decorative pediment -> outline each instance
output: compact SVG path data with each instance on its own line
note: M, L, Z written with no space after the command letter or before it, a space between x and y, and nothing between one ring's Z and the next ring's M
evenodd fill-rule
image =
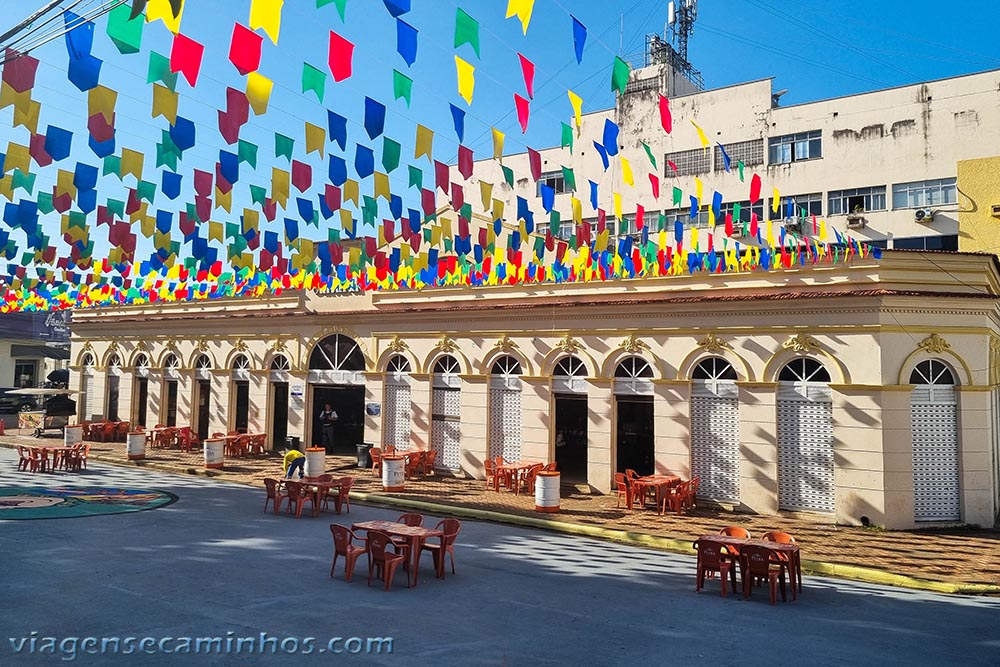
M698 342L698 346L704 348L707 352L714 353L720 353L727 349L731 349L731 345L721 339L713 333L708 333L702 340Z
M284 339L277 339L272 342L271 347L272 352L282 352L287 351L287 345Z
M566 354L573 354L583 349L583 346L574 338L568 334L565 337L556 343L556 347Z
M232 345L234 349L240 352L245 352L248 350L248 346L246 342L241 338L237 338Z
M619 347L630 353L636 354L644 349L649 349L649 346L638 338L634 333L629 336L620 343Z
M517 343L511 339L508 335L504 335L500 340L495 343L494 347L499 349L505 352L509 353L518 348Z
M396 353L400 353L407 349L408 345L399 335L395 335L391 341L387 344L387 348L391 351Z
M164 345L166 349L175 350L177 349L177 341L173 338L168 338Z
M450 353L457 350L458 346L455 340L446 335L445 334L434 347L445 353Z
M148 347L144 339L139 339L135 344L135 350L140 351L148 351Z
M783 348L792 350L799 353L806 353L818 351L821 347L820 343L813 337L805 334L798 334L783 344Z
M919 348L933 354L940 354L950 350L951 346L948 342L935 333L926 338L918 344Z
M209 348L208 342L204 339L200 339L197 343L196 347L199 352L207 352Z
M83 344L82 349L84 351L93 351L93 347L90 341L87 341Z

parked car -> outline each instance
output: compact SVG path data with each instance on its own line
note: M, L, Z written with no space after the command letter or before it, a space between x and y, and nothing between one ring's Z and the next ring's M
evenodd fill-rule
M14 395L7 393L13 390L12 387L7 389L0 389L0 414L15 414L19 412L38 409L37 403L35 397L22 395Z

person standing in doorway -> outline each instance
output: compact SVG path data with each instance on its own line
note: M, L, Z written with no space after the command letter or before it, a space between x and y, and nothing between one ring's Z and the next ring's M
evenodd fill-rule
M338 415L333 409L330 403L326 403L323 411L320 412L319 417L321 428L321 446L327 449L332 449L334 442L334 427L335 423L338 419Z

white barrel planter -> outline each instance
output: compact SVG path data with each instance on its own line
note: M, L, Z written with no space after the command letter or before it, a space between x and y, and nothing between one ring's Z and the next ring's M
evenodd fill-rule
M224 459L224 450L226 441L223 437L216 439L206 439L203 445L205 468L210 469L219 469L223 467Z
M127 458L130 460L139 460L145 458L146 450L146 432L136 431L128 433L126 441L127 445Z
M535 511L550 513L559 512L561 474L557 471L538 471L535 483Z
M401 456L382 456L382 482L384 491L403 491L405 479L405 458Z
M325 449L321 447L306 448L305 456L304 473L304 477L318 477L325 473Z
M65 446L71 446L83 441L82 440L83 436L83 425L66 425L64 428L64 442Z

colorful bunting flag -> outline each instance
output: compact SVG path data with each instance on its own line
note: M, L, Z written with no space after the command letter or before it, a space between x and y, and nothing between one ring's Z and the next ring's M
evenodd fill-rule
M475 83L474 73L475 67L456 55L455 59L457 75L458 92L467 103L471 106L474 91Z
M474 50L477 57L480 57L479 27L479 23L460 7L456 11L456 15L454 41L454 46L456 49L465 44L471 45Z
M578 64L582 64L583 51L585 46L587 35L587 29L576 17L571 15L570 17L572 21L574 49Z
M328 64L335 81L339 82L349 78L352 74L352 64L354 44L350 42L331 30L330 30Z

